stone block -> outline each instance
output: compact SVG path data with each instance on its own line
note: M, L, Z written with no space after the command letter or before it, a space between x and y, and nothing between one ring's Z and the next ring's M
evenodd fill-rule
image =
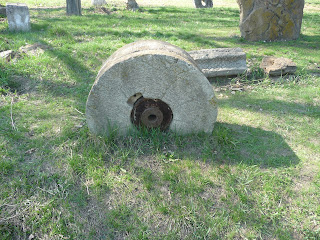
M215 49L205 49L193 51L188 52L193 59L194 59L198 66L204 74L207 77L230 76L234 75L243 74L247 70L246 59L246 55L241 48L219 48Z
M29 10L26 4L16 3L7 3L6 6L6 11L9 28L10 31L28 31L31 29L30 20Z
M138 127L143 126L150 128L158 127L163 130L170 129L182 134L197 132L212 132L217 116L217 102L211 85L188 53L177 47L165 42L153 40L147 40L131 43L121 48L109 57L100 70L89 94L86 106L86 116L89 129L94 135L109 135L115 128L119 134L127 134L134 125Z
M291 60L286 58L280 57L282 58L271 57L267 56L269 57L264 57L259 67L263 69L265 73L271 76L279 76L287 74L293 74L296 70L296 64Z

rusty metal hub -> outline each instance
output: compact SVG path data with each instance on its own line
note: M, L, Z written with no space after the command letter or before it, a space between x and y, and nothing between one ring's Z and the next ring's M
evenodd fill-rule
M159 128L162 130L166 130L169 126L172 120L173 116L172 111L168 104L159 99L144 98L142 97L134 103L133 108L131 112L131 122L135 125L139 127L154 128Z

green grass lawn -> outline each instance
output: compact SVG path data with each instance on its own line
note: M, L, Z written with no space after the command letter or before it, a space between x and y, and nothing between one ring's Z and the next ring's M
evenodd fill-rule
M9 63L0 61L0 239L320 239L320 29L319 0L310 0L306 3L301 36L298 40L285 42L247 42L240 37L239 25L239 11L234 3L227 7L220 5L211 9L195 9L191 7L157 6L143 6L140 12L125 11L123 3L113 3L106 6L112 13L108 15L84 1L83 16L67 17L61 1L47 3L58 8L34 9L41 4L46 7L45 1L29 0L32 29L30 33L10 33L6 21L0 21L0 50L17 50L24 45L39 43L45 45L46 49L30 56L24 54ZM142 39L157 39L167 41L188 51L207 48L241 47L246 53L254 77L239 76L227 79L211 79L219 104L218 120L212 134L197 134L181 136L173 132L138 132L128 136L95 137L89 134L84 115L87 96L102 64L113 52L124 45ZM258 68L263 55L291 58L298 66L296 74L275 79L264 76ZM232 91L233 86L243 86L244 91Z

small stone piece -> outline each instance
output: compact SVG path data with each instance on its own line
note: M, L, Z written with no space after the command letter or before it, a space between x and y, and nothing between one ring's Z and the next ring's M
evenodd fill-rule
M11 31L30 31L31 27L30 23L30 19L29 10L26 4L16 3L7 3L6 6L6 11L8 22L10 32Z
M271 76L280 76L286 74L293 74L296 70L296 64L291 60L286 58L280 57L282 58L270 57L264 57L260 65L260 69L261 67L267 75L268 74Z
M6 16L6 7L0 7L0 16Z
M290 40L297 39L300 34L302 19L303 16L304 0L236 0L240 8L240 26L241 36L250 41L261 41Z
M30 56L37 56L43 53L44 53L45 50L51 48L48 46L43 44L37 43L30 45L26 45L19 48L19 51L22 53L24 53Z
M104 0L92 0L92 5L97 6L101 6L106 4L106 1Z
M198 66L202 71L206 77L229 76L235 75L242 74L247 70L246 59L246 55L241 48L218 48L216 49L205 49L194 51L188 52L198 65Z
M12 50L8 50L6 51L0 52L0 58L6 60L4 61L10 62L11 60L14 56L14 52Z
M145 40L129 44L121 48L111 55L100 70L89 94L86 106L86 116L89 129L93 134L105 136L117 129L118 134L126 135L134 125L150 128L170 129L182 134L197 132L212 132L217 116L217 102L211 85L188 53L177 47L165 42L153 40Z

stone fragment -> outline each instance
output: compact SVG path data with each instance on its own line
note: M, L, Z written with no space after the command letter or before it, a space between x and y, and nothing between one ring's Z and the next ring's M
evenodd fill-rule
M0 16L6 16L6 7L1 7L0 5Z
M293 74L296 70L296 64L291 60L286 58L280 57L282 58L270 57L264 57L260 65L260 69L261 67L267 75L268 74L271 76L279 76L287 74Z
M109 135L115 129L122 135L128 133L134 124L145 126L149 128L156 127L163 129L170 129L181 133L204 132L212 132L217 116L217 102L211 85L188 53L177 47L165 42L153 40L146 40L132 43L125 46L116 51L104 64L100 70L89 94L86 106L86 116L89 129L94 135Z
M101 6L106 4L106 1L104 0L92 0L91 3L92 1L92 5L97 6Z
M198 66L202 71L206 77L229 76L235 75L242 74L247 70L246 59L246 55L241 48L218 48L216 49L205 49L194 51L188 52L198 65Z
M4 59L5 61L10 62L11 60L14 56L14 52L12 50L8 50L6 51L0 52L0 59Z
M292 40L298 38L300 34L302 19L303 16L304 0L237 0L240 10L240 26L241 36L250 41L259 41Z
M30 20L29 10L26 4L16 3L7 3L6 6L6 11L9 28L10 31L28 31L31 29Z
M36 44L31 44L23 46L19 48L20 53L22 53L26 54L30 56L37 56L43 53L44 53L45 50L50 48L49 46L39 43L34 43Z

